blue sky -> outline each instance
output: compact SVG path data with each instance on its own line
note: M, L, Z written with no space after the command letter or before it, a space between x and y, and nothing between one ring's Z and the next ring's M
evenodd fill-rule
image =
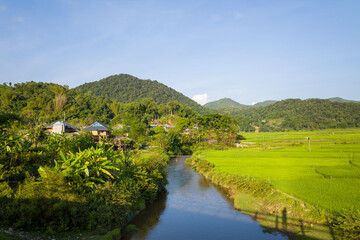
M227 0L208 1L194 0L171 1L103 0L0 0L0 83L9 82L16 83L30 81L52 82L73 87L88 82L95 81L114 74L125 73L144 79L156 80L178 91L191 98L195 95L201 95L200 99L211 101L226 97L231 98L245 105L270 99L277 100L289 98L327 98L336 96L360 101L360 0L308 0L304 1L280 0L231 1Z

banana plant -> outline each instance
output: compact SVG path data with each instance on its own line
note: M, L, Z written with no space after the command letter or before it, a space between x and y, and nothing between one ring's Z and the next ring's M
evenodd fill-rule
M69 152L66 156L61 150L60 153L61 161L55 161L55 168L60 171L62 171L68 180L70 185L74 185L79 187L83 186L92 188L95 184L99 183L103 183L106 181L113 181L117 179L120 172L120 168L122 161L122 154L117 154L111 149L105 150L102 148L96 148L96 149L92 147L83 151L73 154L75 153Z

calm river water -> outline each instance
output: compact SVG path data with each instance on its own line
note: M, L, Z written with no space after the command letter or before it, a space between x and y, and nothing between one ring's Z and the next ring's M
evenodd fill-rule
M122 234L122 239L131 239L182 240L197 239L195 240L226 239L288 239L280 234L274 235L265 232L250 216L242 214L241 212L234 209L232 201L227 197L225 192L221 189L208 182L203 176L199 175L189 167L184 164L187 157L179 157L171 162L167 169L168 173L168 178L167 193L160 197L143 212L134 218L130 224L135 224L139 231Z

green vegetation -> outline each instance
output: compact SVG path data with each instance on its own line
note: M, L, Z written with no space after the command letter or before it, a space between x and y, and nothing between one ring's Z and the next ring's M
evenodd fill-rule
M215 109L221 112L222 111L232 111L230 110L236 111L240 108L247 108L262 107L270 105L275 103L278 101L272 100L268 100L254 104L255 105L247 105L241 104L229 98L225 98L210 102L205 104L204 107L208 108Z
M195 110L199 112L205 111L201 106L191 99L187 97L173 89L167 86L156 81L148 80L142 80L127 74L120 74L118 75L113 75L95 82L87 83L76 88L86 92L90 91L94 94L98 96L103 96L115 99L122 103L137 102L144 98L150 98L154 99L156 103L161 104L166 104L171 101L176 101L187 107L190 107Z
M254 131L255 127L259 127L261 132L276 131L303 130L310 130L334 128L351 128L360 126L360 103L352 102L341 103L328 100L314 99L305 100L295 99L287 99L264 107L248 108L241 109L237 108L227 108L217 109L218 112L232 117L239 122L239 126L242 131Z
M203 152L207 160L215 165L217 169L231 173L235 173L241 176L251 176L257 178L269 179L272 185L278 189L303 200L332 212L340 212L344 209L350 210L360 208L360 202L358 201L360 194L360 190L356 187L360 182L360 167L356 165L360 160L360 130L352 129L353 130L333 131L301 132L279 133L257 133L244 134L247 140L241 142L248 147L224 151L215 151ZM309 149L309 142L306 137L310 137L310 152Z
M360 183L360 141L360 131L356 129L308 132L266 133L243 133L246 138L241 144L242 148L220 151L202 151L201 156L214 166L216 170L223 174L230 174L244 179L251 178L248 182L257 182L267 180L276 191L295 200L307 202L318 209L323 209L332 217L338 219L335 224L336 231L342 236L353 236L359 233L359 227L355 220L360 214L352 216L360 206L360 191L358 187ZM265 193L270 191L255 185L255 187L250 186L245 189L259 189ZM267 194L262 198L268 198ZM266 186L261 183L259 186Z
M97 121L113 126L114 132L119 136L126 134L135 141L135 147L140 147L146 145L160 146L165 148L170 155L174 155L183 153L190 154L192 150L191 146L203 139L211 140L213 144L224 142L221 144L229 144L229 139L236 135L236 126L233 121L229 126L230 118L215 114L201 115L176 101L171 101L164 104L157 104L154 99L148 98L141 99L137 102L121 103L116 100L101 96L95 96L89 91L85 93L80 89L69 89L65 86L48 83L42 83L28 82L12 86L0 85L0 94L1 98L0 109L1 123L18 121L18 123L27 122L26 133L30 142L22 142L30 145L22 146L29 148L32 144L36 145L44 136L42 127L51 123L63 119L65 114L67 122L76 127L83 127L87 124L89 125ZM173 129L162 133L154 132L150 126L153 124L170 125L170 127L177 126ZM212 118L220 120L218 130L206 125ZM219 134L226 129L228 139L223 141ZM16 129L9 134L14 136L19 134ZM18 150L19 154L24 151ZM224 122L225 126L220 127ZM220 119L228 119L223 121Z
M62 233L79 232L92 236L102 234L114 228L123 228L129 220L162 192L167 182L164 169L170 156L181 154L190 154L198 146L217 144L224 146L232 145L238 136L235 122L229 117L218 114L201 115L175 101L171 101L165 104L157 104L153 99L145 98L138 102L124 103L102 96L96 97L90 93L53 84L30 82L13 86L1 85L0 90L1 96L0 115L0 228L12 228L15 234L25 230L37 236L40 232L46 236L56 236L61 238ZM95 121L102 121L112 125L114 136L128 135L132 144L125 152L113 149L111 139L105 140L100 144L94 143L92 134L81 132L61 135L45 133L43 127L53 121L62 119L65 112L68 122L80 128Z
M242 108L249 107L251 106L244 105L237 102L229 98L225 98L221 99L211 102L205 104L204 107L209 108Z
M247 131L254 130L254 126L260 127L260 131L275 131L295 129L309 129L359 127L360 117L360 103L335 103L328 100L313 99L304 101L293 99L282 101L266 107L242 109L228 108L220 110L237 119L216 113L209 114L191 100L159 83L148 80L141 80L128 75L117 75L74 89L50 83L26 83L0 86L0 227L40 231L49 236L57 235L61 232L88 232L92 235L104 234L113 228L123 228L130 218L152 201L162 192L167 181L164 169L170 155L192 154L195 150L213 146L217 149L226 149L244 138L238 134L238 126ZM206 151L202 153L211 163L195 160L197 169L205 173L216 183L227 186L236 193L235 204L241 208L247 205L265 212L280 214L284 206L304 219L308 215L316 222L324 223L326 214L318 209L324 209L337 219L332 225L344 236L349 236L358 230L357 212L350 214L342 211L352 211L360 206L357 186L360 182L359 129L341 130L336 129L331 131L272 133L244 133L247 139L241 143L242 148L224 151ZM94 143L91 133L52 135L45 133L43 127L54 121L62 120L66 116L67 121L75 127L81 127L99 121L112 126L114 136L129 136L124 140L133 143L123 154L122 150L113 150L111 140L99 145ZM272 196L257 206L251 205L252 200L246 199L242 192L252 193L253 197L264 199L266 195ZM298 222L294 220L294 228L302 227ZM203 116L189 107L202 111ZM286 205L275 205L279 201Z
M24 179L17 176L10 175L6 181L0 183L1 195L0 221L2 226L10 226L15 229L21 229L31 231L41 231L51 235L61 232L74 231L91 231L99 229L108 229L125 226L130 216L139 210L143 209L146 203L153 201L162 190L167 182L164 168L168 160L167 156L154 151L146 153L150 159L144 159L141 154L133 154L131 158L125 158L121 150L116 152L104 145L75 151L67 151L66 148L58 145L59 152L56 156L53 165L50 158L45 158L49 161L41 164L34 163L25 158L28 162L25 166L31 166L31 169L37 169L38 173L29 171L24 174ZM9 166L10 172L18 166ZM8 181L14 179L19 181Z

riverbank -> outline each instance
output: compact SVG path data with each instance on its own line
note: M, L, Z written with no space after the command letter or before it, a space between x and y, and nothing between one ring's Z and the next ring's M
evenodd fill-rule
M238 175L225 173L216 169L214 165L208 162L202 158L200 152L187 160L187 164L192 165L195 170L210 181L225 188L234 200L234 207L242 212L251 216L270 232L278 232L287 236L291 239L334 239L334 234L330 228L332 216L327 213L323 210L316 208L305 202L287 195L272 187L268 181L260 179L256 179L248 177L239 177Z
M164 190L167 183L165 168L169 160L168 156L160 152L153 152L147 151L133 155L117 165L118 169L110 169L111 173L104 171L109 174L113 173L114 177L102 183L97 183L87 191L75 191L67 181L60 170L49 168L39 171L42 177L38 179L30 178L12 190L5 181L0 184L1 193L0 198L1 205L0 209L1 233L20 239L107 239L109 235L114 235L127 225L130 219L144 209L147 204L155 200Z
M225 191L208 181L202 176L198 174L190 167L185 164L186 157L180 157L170 162L167 171L168 179L167 194L156 200L129 223L135 225L139 230L122 234L122 240L144 239L149 240L162 240L205 239L209 240L228 239L246 239L269 240L284 240L288 238L278 234L270 234L263 229L257 222L252 220L250 216L244 214L234 209L232 200L230 199Z

